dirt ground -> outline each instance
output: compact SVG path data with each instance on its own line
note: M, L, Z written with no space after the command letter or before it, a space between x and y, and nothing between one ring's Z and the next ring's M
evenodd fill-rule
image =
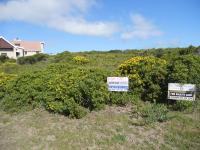
M23 149L32 150L44 149L48 150L77 149L107 149L115 150L117 149L121 150L132 149L176 149L198 149L200 146L200 129L198 117L189 115L184 116L187 118L180 117L180 116L164 123L157 123L153 125L143 126L139 126L133 125L134 118L131 117L131 107L113 107L107 106L105 109L97 112L92 112L82 119L73 119L57 114L53 114L41 109L37 109L19 114L8 114L4 112L0 112L0 150L19 150ZM187 123L188 117L190 121ZM185 125L181 124L185 121Z

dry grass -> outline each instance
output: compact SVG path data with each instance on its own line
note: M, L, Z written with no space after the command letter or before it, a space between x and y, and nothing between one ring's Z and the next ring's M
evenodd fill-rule
M50 150L59 149L96 149L109 149L113 150L120 149L168 149L187 149L188 145L192 149L198 149L200 146L200 131L199 118L190 114L188 115L176 114L176 118L164 123L156 123L155 125L147 126L135 126L131 124L133 118L130 117L131 113L131 106L127 107L106 107L106 109L98 112L93 112L81 119L72 119L56 114L51 114L44 110L38 109L20 114L12 115L1 112L0 115L0 149L4 150L29 149L46 149ZM181 146L185 144L187 146Z

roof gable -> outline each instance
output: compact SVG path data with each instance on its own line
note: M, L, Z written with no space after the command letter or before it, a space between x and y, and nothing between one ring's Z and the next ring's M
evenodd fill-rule
M0 48L3 49L10 49L14 48L14 45L12 44L8 41L2 37L0 37Z

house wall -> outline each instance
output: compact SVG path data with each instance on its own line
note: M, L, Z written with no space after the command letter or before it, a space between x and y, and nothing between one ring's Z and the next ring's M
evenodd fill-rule
M2 55L2 53L6 53L9 58L13 58L16 59L16 54L15 50L11 49L7 50L9 49L0 49L0 55Z
M32 51L24 51L24 56L31 56L36 54L40 52Z
M6 53L9 58L18 59L16 58L23 57L24 56L23 52L24 53L23 51L25 51L21 48L15 48L13 49L0 49L0 54L1 56L3 52L3 54ZM17 56L16 52L17 54L17 51L19 55Z
M7 50L9 49L0 49L0 56L2 53L6 53L9 58L17 59L17 58L25 56L30 56L34 55L38 53L42 53L38 51L39 52L33 51L34 52L27 51L27 52L26 54L24 50L20 48L17 48L13 50L11 49ZM19 54L17 57L16 52L20 53Z
M16 49L16 53L17 51L19 55L17 56L16 54L16 58L23 57L24 55L24 49L19 47L17 48Z

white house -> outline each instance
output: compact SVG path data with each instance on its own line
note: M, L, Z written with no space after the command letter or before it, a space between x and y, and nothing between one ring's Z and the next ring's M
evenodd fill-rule
M5 37L0 36L0 55L5 55L11 58L17 59L19 57L29 56L40 53L43 53L44 49L44 42L28 41L24 41L17 39L14 40L10 42L4 38Z

